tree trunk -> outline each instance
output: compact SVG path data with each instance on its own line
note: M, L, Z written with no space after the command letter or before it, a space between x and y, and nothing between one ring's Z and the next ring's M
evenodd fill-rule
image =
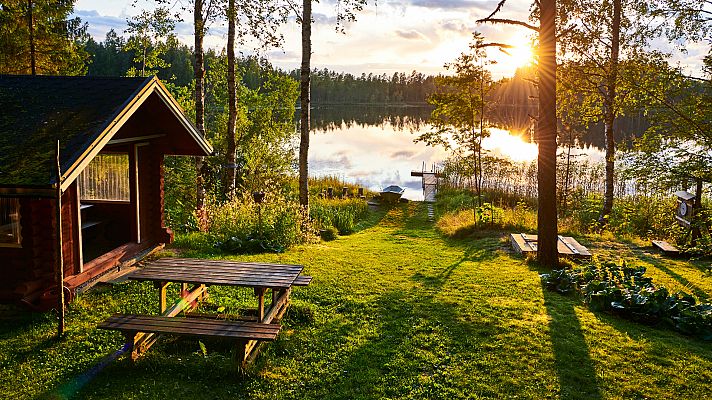
M621 0L614 0L613 5L613 18L611 28L611 56L606 85L606 93L604 97L604 118L606 149L604 202L599 217L598 222L600 226L605 225L613 207L614 191L615 141L613 129L616 115L616 95L617 97L616 85L618 77L618 71L620 40L621 10Z
M196 127L203 137L205 136L204 117L204 87L203 83L205 74L204 67L203 45L204 31L203 0L195 0L194 5L195 68L195 105L196 115L195 117ZM205 198L204 178L203 173L204 163L202 157L196 157L196 209L202 221L202 215L204 206Z
M31 71L31 75L36 75L36 47L34 35L34 18L33 9L34 7L33 0L28 0L28 24L30 47L30 57Z
M227 139L226 170L226 195L232 195L235 189L236 179L236 136L235 138L236 130L237 104L236 95L235 66L235 41L236 13L234 0L229 0L228 5L228 42L227 46L228 68L228 74L227 78L228 88L228 101L229 113Z
M536 134L539 148L537 168L538 200L538 244L537 259L542 266L554 268L558 266L558 258L557 243L558 239L556 193L556 151L557 147L556 93L556 28L555 24L556 6L556 0L540 0L540 29L539 38L540 46L539 75L539 115Z
M302 30L302 52L300 96L301 107L300 116L300 134L301 132L299 155L299 193L300 203L304 208L308 209L309 205L308 190L308 156L310 125L310 75L311 43L311 21L312 17L311 4L311 0L303 0Z

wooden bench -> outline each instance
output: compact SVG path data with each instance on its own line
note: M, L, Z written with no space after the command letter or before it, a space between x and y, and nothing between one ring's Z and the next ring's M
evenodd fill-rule
M115 314L97 326L101 329L122 331L132 349L132 360L136 359L140 353L135 347L138 333L170 334L184 336L199 337L222 338L237 340L235 359L238 368L244 368L247 362L246 347L250 341L272 341L276 339L281 327L277 324L268 324L255 322L198 318L188 318L144 315L122 314Z
M311 282L313 278L311 276L299 275L294 281L291 286L308 286Z

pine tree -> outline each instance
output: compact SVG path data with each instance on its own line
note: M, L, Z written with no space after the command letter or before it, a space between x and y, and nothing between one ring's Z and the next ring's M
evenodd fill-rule
M86 72L87 54L83 49L82 43L87 40L87 25L78 18L70 18L74 5L74 0L4 0L0 6L0 73L14 74L79 75Z

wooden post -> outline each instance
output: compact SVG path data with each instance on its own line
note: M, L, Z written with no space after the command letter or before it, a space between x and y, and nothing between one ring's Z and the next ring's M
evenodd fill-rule
M701 236L700 225L700 216L702 209L702 195L703 183L702 179L698 177L696 180L696 187L695 198L693 208L691 226L691 245L696 247L697 239Z
M55 263L56 269L56 277L58 288L58 314L59 318L58 325L58 337L63 337L65 325L65 309L64 286L63 256L62 241L62 212L61 207L62 203L61 199L62 195L61 182L60 147L60 142L58 139L56 151L56 195L57 200L56 219L56 254L57 258Z

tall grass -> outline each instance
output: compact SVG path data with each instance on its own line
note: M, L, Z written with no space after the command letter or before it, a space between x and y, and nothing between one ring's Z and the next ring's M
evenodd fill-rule
M352 233L355 229L357 222L366 217L369 208L363 199L354 198L334 199L319 198L312 201L310 207L310 216L317 229L327 229L332 226L337 229L339 234L344 235Z
M179 234L176 239L176 246L195 250L232 253L281 252L294 245L316 240L319 230L334 228L342 235L352 233L360 220L364 219L369 214L365 199L353 198L337 198L329 199L314 197L310 199L310 211L308 216L295 198L273 193L267 193L262 204L256 204L251 195L239 196L225 202L209 201L205 209L206 222L203 231Z
M298 203L278 195L267 193L262 204L257 204L249 194L233 198L229 201L220 203L212 201L207 204L205 209L206 225L204 232L200 232L179 236L176 241L176 246L194 248L204 251L206 246L212 247L216 250L233 253L251 253L267 251L280 252L289 247L312 240L315 236L313 226Z
M479 210L475 207L476 199L470 190L447 188L438 193L436 208L438 218L437 227L446 236L465 236L479 229L495 229L532 231L536 231L536 206L522 199L513 207L507 206L508 201L497 201L497 194L485 190L484 197L486 204ZM647 239L664 239L674 241L683 237L684 230L674 218L674 211L677 205L675 198L668 196L635 195L615 198L613 209L605 228L609 232L619 236ZM603 200L601 194L576 191L571 194L565 215L559 219L559 231L571 234L583 234L601 231L597 221ZM478 218L475 225L475 214Z

